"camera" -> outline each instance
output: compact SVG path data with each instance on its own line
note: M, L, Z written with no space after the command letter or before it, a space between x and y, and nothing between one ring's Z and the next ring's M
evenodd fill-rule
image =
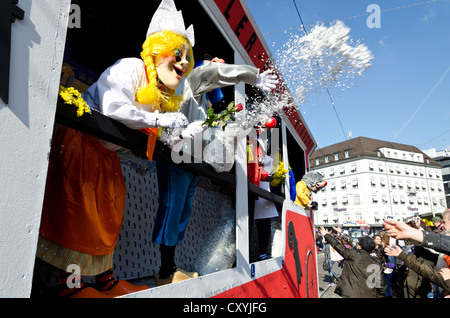
M411 218L407 219L405 223L408 224L415 224L419 222L420 222L420 217L418 216L412 216L414 217L409 217Z

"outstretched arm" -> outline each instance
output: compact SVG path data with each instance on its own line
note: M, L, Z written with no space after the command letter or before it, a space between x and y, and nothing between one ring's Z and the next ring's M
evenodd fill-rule
M404 262L406 266L420 275L450 292L450 278L447 271L438 271L436 267L424 261L419 259L413 254L406 254L400 247L396 246L385 247L385 251L387 255L397 257Z
M272 71L266 71L260 74L259 73L259 69L248 65L239 65L220 63L209 63L194 69L186 79L192 91L193 96L196 97L204 94L213 89L223 87L236 85L241 82L257 87L263 90L270 90L274 88L277 82L276 77L270 73Z

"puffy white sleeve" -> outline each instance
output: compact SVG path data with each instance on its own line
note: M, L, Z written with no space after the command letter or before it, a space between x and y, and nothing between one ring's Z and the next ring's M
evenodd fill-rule
M256 82L259 73L259 69L248 65L239 65L220 63L208 63L193 70L186 79L188 81L194 97L202 95L211 90L217 88L235 85L241 82L254 86Z
M97 82L86 91L84 95L85 99L89 106L100 111L105 115L120 122L133 129L138 129L152 127L156 126L156 122L157 114L150 112L151 106L146 110L141 106L135 106L135 98L137 89L146 84L144 62L136 58L127 58L120 60L106 70L101 75Z

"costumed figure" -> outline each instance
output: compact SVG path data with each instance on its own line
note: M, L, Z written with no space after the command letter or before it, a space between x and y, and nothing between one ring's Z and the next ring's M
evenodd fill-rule
M146 289L148 286L135 286L123 280L116 280L112 270L113 255L121 228L124 211L126 189L118 156L115 152L119 147L67 127L62 127L53 138L37 253L37 257L61 270L61 283L60 296L87 297L113 297ZM175 27L167 29L151 22L141 55L142 59L128 58L121 59L103 73L98 80L82 95L92 109L121 122L132 129L143 129L148 135L147 157L151 160L157 134L156 127L173 128L187 126L187 118L178 111L184 98L176 93L176 89L193 68L193 54L191 45L194 41L192 27L185 30L180 12L167 22ZM73 274L65 270L72 264L79 266L79 276L96 276L95 288L77 285L71 289L65 280ZM172 11L172 1L163 1L156 14L167 11Z
M271 219L278 216L278 212L275 203L263 198L257 198L254 204L254 217L256 225L258 237L259 254L258 259L263 260L271 257L271 235L272 231L271 226ZM268 178L272 173L274 169L272 165L273 160L270 156L266 155L264 159L264 163L263 170L266 177L259 183L261 188L270 192L270 177Z
M319 173L315 171L310 171L305 174L301 180L301 181L297 182L296 187L296 198L294 203L308 209L317 210L318 205L316 201L312 201L311 196L312 196L311 192L315 193L327 185L327 181L323 180L323 176Z
M252 231L254 220L256 224L258 237L259 254L258 259L261 260L266 259L271 255L270 250L270 245L271 227L270 218L278 215L276 208L274 203L258 197L255 193L249 192L248 197L249 231L249 237L252 238ZM260 128L256 129L256 139L249 137L247 147L247 177L249 182L270 192L270 182L273 181L272 166L272 158L266 155L266 146L260 138Z
M243 82L269 92L275 87L275 79L269 72L259 73L259 69L246 65L235 65L223 63L214 59L194 69L186 79L180 88L186 101L182 106L181 111L188 119L190 125L179 134L175 133L173 129L163 129L160 140L176 152L180 150L189 155L194 155L198 151L194 148L195 143L193 139L202 138L200 144L204 147L209 142L212 131L203 124L207 117L207 93L221 87L234 85ZM188 272L176 266L175 258L176 252L176 245L183 241L185 231L191 214L194 195L198 180L198 176L188 171L182 169L173 164L168 164L160 161L156 161L158 175L159 205L152 237L152 242L160 245L161 261L161 266L158 273L154 277L157 286L181 281L199 276L197 272ZM167 17L164 21L171 21Z

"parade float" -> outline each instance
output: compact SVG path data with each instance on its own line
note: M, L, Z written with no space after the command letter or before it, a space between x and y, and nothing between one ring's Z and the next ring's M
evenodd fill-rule
M201 157L176 157L168 146L157 141L152 158L174 164L199 176L199 182L195 192L190 220L176 257L177 265L186 270L199 272L198 277L176 283L155 287L153 278L159 267L159 250L151 240L158 203L158 186L154 164L148 160L147 135L75 102L78 93L82 93L94 83L102 72L120 58L139 55L149 20L160 2L155 1L137 6L122 4L115 6L106 1L32 0L8 0L1 3L2 79L0 109L2 153L0 157L3 189L0 195L1 227L0 297L51 297L56 279L36 255L51 145L55 127L65 126L123 147L119 155L126 188L125 210L119 238L114 254L113 267L116 278L149 288L122 297L146 298L151 297L286 297L317 298L319 294L317 265L312 210L295 204L291 198L287 171L291 169L298 181L309 169L309 157L316 143L286 85L281 79L270 98L264 102L277 104L276 112L266 114L268 118L273 117L263 139L276 163L273 168L282 170L284 177L269 191L248 182L247 171L248 148L246 138L234 138L233 165L220 172ZM196 39L195 51L199 54L208 51L224 59L226 63L254 66L262 72L269 69L282 79L268 47L244 0L201 0L197 1L175 1L177 8L182 11L186 25L194 24ZM271 221L271 258L255 260L254 244L249 230L248 201L250 196L264 199L276 205L279 215ZM240 83L223 89L223 103L218 108L242 104L245 111L265 97L246 84ZM231 123L222 131L233 131ZM72 101L62 98L72 93Z

